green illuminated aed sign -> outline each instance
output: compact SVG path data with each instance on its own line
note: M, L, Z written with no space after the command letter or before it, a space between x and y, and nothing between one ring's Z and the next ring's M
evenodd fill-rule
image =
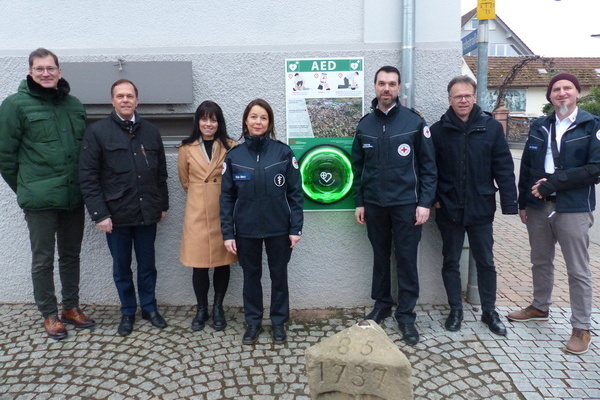
M305 194L309 199L322 204L328 204L336 202L344 198L351 191L353 180L353 175L351 162L347 153L343 150L335 146L327 145L321 145L313 148L306 152L300 161L300 170L302 178L302 187Z

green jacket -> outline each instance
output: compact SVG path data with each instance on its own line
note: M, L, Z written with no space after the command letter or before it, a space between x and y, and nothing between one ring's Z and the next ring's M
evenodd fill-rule
M68 94L71 88L63 78L59 81L57 90L44 89L29 76L20 85L17 93L6 98L0 106L0 173L12 190L16 192L18 204L22 209L35 210L73 210L83 204L78 182L78 162L81 142L86 125L86 115L84 107L78 99Z

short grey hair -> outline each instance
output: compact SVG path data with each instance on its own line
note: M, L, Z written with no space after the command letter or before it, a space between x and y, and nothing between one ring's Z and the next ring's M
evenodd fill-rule
M475 81L470 77L466 75L461 75L453 78L449 83L447 87L447 92L450 97L451 89L455 84L460 83L464 83L469 84L474 87L473 88L476 93L477 87L477 85Z

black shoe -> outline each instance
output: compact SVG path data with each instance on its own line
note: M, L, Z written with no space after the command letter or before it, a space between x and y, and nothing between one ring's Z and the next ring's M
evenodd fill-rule
M168 326L165 320L157 311L153 312L146 312L142 311L142 318L145 320L149 320L153 326L160 329L164 328Z
M118 327L117 333L122 336L127 336L131 334L133 330L133 326L135 321L135 316L133 315L122 315L120 323Z
M381 322L391 315L391 308L381 308L375 307L365 318L365 319L374 321L378 324L381 324Z
M243 336L242 344L247 345L252 345L256 343L258 339L260 332L261 334L262 328L260 324L258 325L249 325L247 330L246 331Z
M202 306L198 305L196 314L191 323L191 329L194 331L200 331L204 329L205 327L205 322L209 317L208 313L207 308L206 306Z
M287 337L285 329L285 326L282 324L276 324L274 325L273 326L273 333L272 331L273 340L274 344L285 344Z
M463 309L451 309L449 314L445 323L445 329L448 331L455 332L461 330L461 323L463 319Z
M414 324L410 323L402 324L404 323L398 323L399 328L403 336L403 340L410 345L414 345L418 343L420 338L419 339L419 334Z
M497 335L505 336L507 335L507 331L505 326L500 319L499 314L495 311L483 311L481 321L486 324L489 328L491 332Z
M213 314L213 326L216 331L220 331L224 330L227 325L225 314L223 307L224 293L215 293L214 299Z

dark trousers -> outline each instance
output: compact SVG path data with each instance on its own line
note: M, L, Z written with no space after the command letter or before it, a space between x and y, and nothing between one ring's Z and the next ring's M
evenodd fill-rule
M146 312L152 312L157 311L155 292L157 273L155 262L155 250L154 245L156 236L157 224L148 225L119 227L113 228L112 233L106 235L109 249L113 258L113 277L121 303L121 315L134 315L137 308L135 289L131 267L132 259L132 246L135 251L137 266L137 280L140 305L141 309Z
M414 323L416 316L414 309L419 296L419 288L417 264L417 252L422 230L421 226L415 226L416 204L402 206L382 207L371 204L365 204L365 214L368 236L372 246L374 258L372 288L371 296L375 303L375 308L387 308L392 307L394 303L391 293L391 253L392 239L395 247L398 294L398 304L395 314L397 321L401 323Z
M496 277L496 271L493 258L493 223L489 223L464 226L451 222L443 212L439 211L436 214L436 222L440 231L443 243L442 252L443 257L442 276L451 309L462 309L462 304L460 266L460 260L466 231L468 236L470 249L476 264L479 294L483 311L493 311L495 307L497 282Z
M263 296L261 280L262 276L262 261L263 241L265 246L271 281L271 294L270 317L273 324L283 324L289 320L289 294L288 287L287 266L291 256L291 252L289 235L260 239L236 237L236 242L239 262L243 270L244 278L243 293L245 320L248 325L256 325L261 324L263 317Z
M198 306L206 306L208 302L207 298L210 285L209 270L211 268L193 268L192 282ZM230 278L230 265L226 265L214 268L213 278L214 294L220 293L224 295L227 291Z
M32 257L32 266L31 270L35 303L44 318L58 313L57 300L55 293L54 278L54 266L55 244L58 251L58 267L61 284L62 304L64 309L70 309L79 306L80 260L80 254L84 228L84 206L71 211L55 210L47 210L39 211L25 210L25 219L28 225Z

